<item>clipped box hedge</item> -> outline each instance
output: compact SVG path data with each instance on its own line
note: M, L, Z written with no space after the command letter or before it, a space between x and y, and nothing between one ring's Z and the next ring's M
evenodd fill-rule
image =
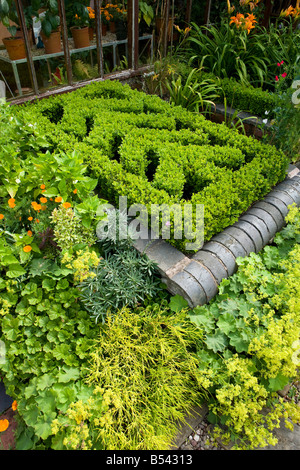
M278 106L278 96L274 93L268 91L260 87L256 87L249 85L242 84L232 77L224 78L217 77L213 72L204 72L203 70L199 70L194 75L194 81L213 80L218 88L219 98L215 101L223 104L226 98L227 105L239 111L249 113L257 117L265 118L266 112L269 120L275 116L275 110ZM193 68L182 63L176 65L177 73L183 77L184 82Z
M255 201L266 195L276 183L284 179L288 162L284 154L273 147L259 142L253 138L244 136L226 126L213 123L201 116L187 111L180 107L173 107L156 96L147 95L119 82L106 81L94 83L71 93L60 95L16 108L16 113L21 113L28 122L36 122L39 130L47 136L51 151L78 151L83 155L92 175L99 180L98 189L103 197L118 206L119 196L127 196L129 205L136 203L143 204L150 208L150 204L203 204L205 209L205 241L233 223ZM169 240L183 250L185 240Z
M278 104L278 98L273 92L273 94L266 91L261 88L257 88L250 85L249 86L243 85L233 79L225 78L220 81L220 86L222 89L222 93L221 98L223 103L225 97L228 105L235 109L253 114L258 117L264 118L266 113L268 114L268 118L274 117L274 112Z

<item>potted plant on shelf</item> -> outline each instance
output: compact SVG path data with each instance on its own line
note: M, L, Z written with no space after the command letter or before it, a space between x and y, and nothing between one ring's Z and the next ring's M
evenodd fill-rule
M96 24L95 11L92 7L87 7L89 14L89 32L90 40L92 40L93 39L96 28ZM107 32L107 27L109 20L107 17L108 12L104 9L102 8L100 9L101 15L101 16L102 35L105 36Z
M0 16L0 20L7 29L11 36L3 39L3 43L6 49L11 60L18 60L26 58L26 54L24 37L20 27L19 19L15 3L13 0L1 0ZM24 9L26 24L31 45L32 45L32 29L30 32L30 26L32 26L32 17L34 13L32 6L28 7L29 8Z
M85 5L81 3L77 2L71 2L71 12L73 15L71 18L72 25L70 28L74 43L76 49L87 47L90 45L89 30L89 11Z
M58 8L57 0L46 0L42 6L42 7L47 9L39 15L41 22L41 36L45 49L46 54L61 52L62 48L61 43L60 18Z
M106 7L102 7L100 11L101 13L102 35L106 35L107 31L109 28L110 23L112 19L112 15L111 15Z
M127 33L126 20L127 12L125 8L120 5L116 4L108 4L105 6L105 10L109 12L110 17L109 26L110 32L115 33L117 34L117 38L120 39L124 39L127 37Z
M89 15L89 37L90 41L93 40L94 35L96 27L95 22L95 10L92 8L88 6L87 8Z

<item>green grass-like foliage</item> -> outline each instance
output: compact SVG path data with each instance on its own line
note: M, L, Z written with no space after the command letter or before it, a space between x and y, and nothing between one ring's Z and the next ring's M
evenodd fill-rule
M51 150L62 150L68 153L71 148L81 153L94 178L98 178L100 192L111 202L118 205L120 196L127 196L129 205L136 203L143 204L150 210L151 204L195 204L205 204L205 240L232 223L256 200L264 196L276 183L284 178L287 160L284 154L272 147L240 134L236 131L208 121L202 116L188 111L179 106L171 106L156 96L150 96L117 82L93 83L72 93L51 98L15 110L27 120L38 122L38 128L47 138ZM185 243L185 239L172 241L181 249ZM171 241L173 229L171 225Z

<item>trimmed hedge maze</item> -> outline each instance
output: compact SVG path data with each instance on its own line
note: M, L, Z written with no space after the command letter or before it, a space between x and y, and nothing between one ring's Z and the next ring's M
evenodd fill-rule
M151 204L181 204L204 204L204 233L205 241L235 222L243 212L249 208L253 202L265 196L275 184L284 179L288 162L284 154L272 147L240 134L234 130L206 120L203 116L188 112L180 107L173 107L156 96L147 95L119 82L106 81L89 85L71 93L60 95L16 108L16 113L22 114L28 122L36 122L39 130L47 136L50 151L79 152L85 164L89 166L91 174L99 180L98 189L102 196L118 206L120 196L127 196L128 204L143 204L150 210ZM185 240L174 240L171 229L170 242L183 250Z

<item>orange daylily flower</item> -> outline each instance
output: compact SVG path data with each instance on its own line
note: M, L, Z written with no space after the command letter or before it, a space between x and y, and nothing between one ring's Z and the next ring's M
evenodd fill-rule
M248 34L249 34L251 29L255 28L255 23L257 23L257 22L254 15L252 14L248 14L246 18L243 14L237 13L237 15L232 17L231 18L230 24L235 23L237 28L241 28L247 30Z
M9 426L9 421L7 419L3 419L1 420L0 421L0 432L4 432Z

